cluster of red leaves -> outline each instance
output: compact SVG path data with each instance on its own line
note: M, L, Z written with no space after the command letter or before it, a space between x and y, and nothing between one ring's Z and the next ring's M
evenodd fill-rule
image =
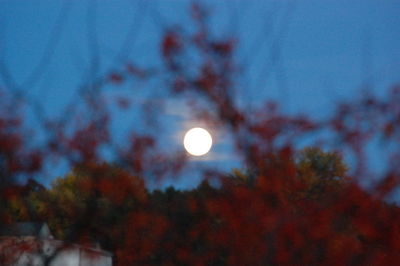
M20 133L21 122L19 119L3 117L0 117L0 162L1 168L0 173L0 177L7 175L11 175L23 172L34 172L40 169L42 161L41 154L38 150L31 150L25 149L24 145L26 145L24 138Z
M149 75L149 71L147 71L132 63L129 63L125 65L125 66L122 70L118 71L112 71L108 76L108 81L113 84L116 85L120 85L124 82L129 78L133 78L144 79L148 77Z

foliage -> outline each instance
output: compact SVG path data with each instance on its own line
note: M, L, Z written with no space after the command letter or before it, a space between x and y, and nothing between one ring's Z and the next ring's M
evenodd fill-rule
M309 147L300 151L297 160L297 169L299 178L305 183L306 189L304 192L306 197L311 197L317 199L321 199L326 191L340 190L350 181L347 175L348 167L343 162L340 155L334 152L330 152L324 153L321 149L313 147Z
M303 193L296 182L290 183L277 171L265 176L258 175L253 183L243 182L245 175L238 170L233 171L233 176L221 177L221 188L211 187L206 180L195 189L188 191L179 191L171 187L164 190L147 191L141 179L131 175L115 166L104 164L76 169L64 178L57 179L49 190L32 192L25 200L36 202L38 216L46 218L57 237L69 241L80 241L95 240L115 253L115 262L122 265L131 264L192 264L207 265L292 264L300 261L305 264L338 263L363 264L371 261L392 263L398 259L397 241L400 230L399 224L393 222L400 218L400 210L373 197L346 179L345 166L335 153L325 153L315 148L308 148L300 151L295 176L309 196L292 198L294 193ZM274 178L283 179L282 190L291 193L280 193L268 187L272 183L267 181ZM323 192L315 192L315 186L324 186ZM312 184L305 176L311 176ZM383 223L387 229L382 231Z

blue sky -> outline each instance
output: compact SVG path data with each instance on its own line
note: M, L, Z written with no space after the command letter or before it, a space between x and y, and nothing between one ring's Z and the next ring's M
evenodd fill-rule
M253 108L267 100L278 100L286 112L302 112L318 117L328 115L337 100L354 98L367 83L378 94L400 80L400 40L399 35L400 15L400 1L341 0L311 1L247 1L224 0L220 1L203 1L214 15L209 22L215 36L220 38L234 35L238 41L237 61L242 62L246 69L238 81L237 102L247 108ZM75 94L77 89L90 79L90 62L97 53L99 65L98 75L117 68L121 64L130 60L143 67L160 67L159 39L164 29L171 25L192 28L187 9L190 2L181 0L147 1L113 1L99 0L93 9L95 1L23 0L2 0L0 4L0 59L4 62L17 86L30 98L35 99L41 103L49 116L57 115ZM136 82L119 89L118 93L128 93L138 107L149 99L166 102L165 115L162 124L162 141L168 149L182 149L181 139L185 130L200 123L191 116L190 107L178 99L172 99L165 91L163 82L159 80L149 84ZM227 169L237 165L237 158L232 158L228 131L214 129L216 144L209 156L189 164L189 168L208 166ZM121 138L128 129L134 127L144 130L144 126L137 121L142 113L119 114L113 126L116 139ZM198 181L191 179L183 179L178 182L178 187L189 187ZM96 30L96 53L88 33L91 26ZM114 90L106 88L106 92L113 96ZM41 75L36 75L35 70L39 65ZM49 46L52 52L44 55ZM1 86L6 86L4 80L0 79ZM35 124L33 116L31 123Z

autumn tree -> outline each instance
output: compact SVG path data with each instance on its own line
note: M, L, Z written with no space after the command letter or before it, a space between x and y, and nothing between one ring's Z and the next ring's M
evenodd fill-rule
M114 247L118 242L112 234L119 228L124 228L123 224L127 218L130 212L138 211L142 209L146 206L147 196L142 179L131 175L122 169L105 164L86 166L76 166L72 172L65 177L56 179L50 189L45 192L41 191L31 195L30 199L36 203L36 207L39 213L40 217L45 217L57 237L70 241L75 241L79 240L83 237L92 241L98 241L106 248L114 249Z
M330 194L326 197L332 196L332 191L343 189L344 186L349 184L350 180L347 175L348 168L339 154L335 152L323 152L320 148L308 147L299 152L296 164L298 176L305 184L306 187L304 196L316 199L320 199L326 195L323 194Z

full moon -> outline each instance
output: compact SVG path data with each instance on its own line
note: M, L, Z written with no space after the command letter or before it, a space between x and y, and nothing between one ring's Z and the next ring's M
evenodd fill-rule
M200 156L204 155L210 151L212 144L212 138L209 132L206 130L202 128L196 127L198 128L193 128L191 129L185 134L183 143L185 148L188 153L194 156Z

